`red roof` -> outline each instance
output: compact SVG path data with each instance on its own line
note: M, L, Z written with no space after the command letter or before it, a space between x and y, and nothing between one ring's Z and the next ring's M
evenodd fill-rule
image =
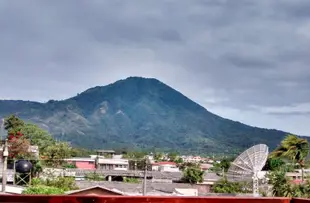
M299 184L303 183L303 181L301 179L297 179L290 181L294 184ZM306 182L305 180L304 183L305 182Z
M174 162L156 162L158 163L153 163L153 165L175 165L173 166L178 165Z

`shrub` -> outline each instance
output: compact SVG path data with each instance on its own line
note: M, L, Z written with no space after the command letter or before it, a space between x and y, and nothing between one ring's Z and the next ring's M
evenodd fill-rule
M123 182L130 183L140 183L141 182L140 179L136 178L130 178L124 177L123 180Z
M90 173L86 175L86 179L89 180L97 181L101 181L105 180L104 176L98 174L94 172L95 173Z
M65 191L73 190L78 189L77 184L76 186L75 179L72 177L59 177L52 179L48 179L46 180L44 185L52 187L60 188Z
M252 192L252 191L249 186L245 183L239 182L229 182L225 177L217 182L212 186L212 191L215 193L226 193L231 194L244 193L248 193Z
M203 172L200 168L194 167L188 167L183 170L183 174L182 181L188 183L193 184L200 183L204 182L203 181L204 170Z
M37 194L46 195L57 195L64 194L64 190L60 188L48 186L42 185L37 185L33 186L30 186L25 189L22 193L23 194L33 195Z

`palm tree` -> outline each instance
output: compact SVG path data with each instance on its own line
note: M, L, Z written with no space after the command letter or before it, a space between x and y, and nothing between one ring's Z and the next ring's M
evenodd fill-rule
M271 158L281 157L283 158L287 158L291 160L292 160L293 164L297 164L301 167L302 171L302 182L304 179L304 172L305 160L308 155L309 151L309 144L307 140L299 137L295 135L287 135L282 141L280 146L273 151L270 155Z

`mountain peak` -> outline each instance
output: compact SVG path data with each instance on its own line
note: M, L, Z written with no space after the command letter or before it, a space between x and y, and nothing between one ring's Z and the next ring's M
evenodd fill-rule
M154 78L129 77L104 86L98 86L87 90L67 100L44 103L40 103L4 101L0 101L0 116L4 117L16 112L24 119L44 126L58 139L70 141L76 145L91 148L118 148L122 147L133 148L161 149L166 151L173 150L202 153L215 152L222 152L245 148L257 143L265 143L274 148L284 136L284 132L251 127L241 123L222 118L211 113L179 92L158 80Z

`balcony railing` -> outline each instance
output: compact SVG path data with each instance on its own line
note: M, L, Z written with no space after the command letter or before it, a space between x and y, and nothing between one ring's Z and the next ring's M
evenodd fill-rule
M31 196L27 195L15 195L17 196L9 195L0 195L0 203L18 203L80 203L310 203L310 199L301 199L279 198L254 198L230 197L170 197L145 197L123 196L51 196L47 196L35 195Z

